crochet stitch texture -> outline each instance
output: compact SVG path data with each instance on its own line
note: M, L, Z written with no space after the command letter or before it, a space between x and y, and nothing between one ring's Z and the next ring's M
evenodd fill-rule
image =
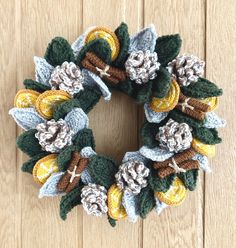
M199 171L211 172L208 157L215 156L215 146L221 141L216 128L224 127L226 123L214 111L218 104L218 99L222 94L222 89L203 77L205 63L195 55L180 55L181 41L179 34L158 37L153 24L130 37L126 23L122 23L113 31L99 26L89 28L71 45L63 37L56 37L50 42L43 58L34 57L35 69L35 79L27 79L23 82L25 87L16 94L13 108L8 112L24 131L17 139L17 146L31 158L22 165L22 171L32 174L35 181L41 185L39 198L61 196L60 207L60 216L64 221L68 214L75 206L82 205L87 213L96 216L106 215L111 226L115 226L117 221L126 218L133 222L146 217L150 211L155 210L159 215L167 206L177 206L185 200L188 193L196 188ZM99 101L102 96L106 102L110 100L115 90L126 94L139 104L143 105L146 119L140 131L144 145L137 151L127 152L118 164L112 159L95 152L95 142L92 131L89 127L89 119L87 115Z

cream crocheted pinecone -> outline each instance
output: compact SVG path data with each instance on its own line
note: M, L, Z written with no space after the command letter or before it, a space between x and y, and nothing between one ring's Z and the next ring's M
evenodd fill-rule
M126 71L131 80L134 80L137 84L141 84L146 83L150 80L154 79L157 75L156 73L159 69L160 68L160 64L158 61L158 57L156 52L151 53L148 49L147 51L142 51L132 52L125 63L125 65Z
M192 140L192 136L191 129L188 124L175 122L174 120L170 119L166 124L165 126L159 128L159 132L157 133L156 138L160 143L160 146L170 151L171 152L176 152L176 153L187 149L190 148Z
M63 119L58 119L60 120L56 121L53 119L52 120L41 123L36 126L37 131L38 131L35 135L35 137L39 140L39 144L41 145L43 150L53 153L59 152L61 149L68 145L72 144L73 131L69 128L67 124Z
M107 201L107 190L102 186L90 183L89 185L83 187L81 195L81 200L84 209L88 214L96 216L102 216L102 215L107 213L108 209L106 201Z
M58 89L63 90L67 92L72 96L77 93L81 90L83 89L83 84L84 80L80 69L77 65L72 62L68 62L66 61L60 66L56 66L51 75L51 78L49 82L51 85L53 90L54 89Z
M122 190L134 195L136 195L140 193L141 189L147 186L147 178L149 174L149 169L145 166L143 162L132 160L130 160L120 165L119 170L115 176L117 184L118 187Z
M201 60L197 57L193 55L178 55L174 60L169 63L167 67L168 71L172 74L173 78L178 82L180 86L187 86L197 81L199 77L203 76L204 72L205 62Z

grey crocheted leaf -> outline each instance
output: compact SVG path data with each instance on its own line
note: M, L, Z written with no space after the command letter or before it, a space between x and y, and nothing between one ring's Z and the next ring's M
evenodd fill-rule
M139 151L134 151L136 152L126 152L122 161L122 163L124 163L131 160L139 161L144 163L144 164L148 161L146 157L145 159L144 155L143 157Z
M211 168L210 168L208 159L207 157L200 154L197 154L191 159L196 160L199 162L200 166L200 168L204 171L208 173L212 172Z
M156 112L154 111L150 108L148 103L146 103L144 104L144 108L146 119L149 121L147 122L154 123L159 123L164 119L167 117L168 113L169 112Z
M97 154L90 146L89 146L82 148L80 152L81 157L85 158L89 158Z
M225 127L226 123L226 121L225 120L220 118L217 114L213 112L210 112L206 114L206 116L205 121L203 126L207 128L218 128Z
M89 120L87 116L81 108L74 108L65 116L65 120L68 125L69 126L72 131L73 129L74 135L78 133L81 130L85 128L88 128L89 122Z
M129 219L132 222L136 222L138 218L138 203L139 197L134 195L132 195L126 192L124 192L122 199L122 204L125 209Z
M164 209L168 207L168 205L163 202L161 202L157 197L156 200L156 211L159 216L160 214Z
M20 127L25 130L33 129L40 123L42 123L46 120L43 118L38 114L34 108L15 108L17 107L10 109L9 113L13 118L19 127Z
M57 188L57 185L59 181L64 174L66 172L60 172L56 173L53 173L47 180L40 189L39 196L37 197L41 198L46 197L51 197L65 194L60 192L59 192Z
M164 161L169 158L173 156L175 154L172 152L170 152L166 150L162 149L158 147L153 148L149 148L146 146L142 146L139 151L145 157L153 161L160 161L158 162Z
M156 43L157 36L156 32L155 27L152 23L150 26L142 30L133 36L130 40L129 53L139 51L139 50L144 51L149 50L150 52L154 52Z
M88 185L90 183L95 183L90 174L87 168L85 169L84 170L81 174L81 181L86 185Z
M83 69L82 72L82 74L84 78L84 85L86 85L94 87L98 87L102 93L102 94L105 100L109 101L111 98L111 93L109 89L99 76L98 76L91 72L85 69Z
M53 72L54 67L47 62L44 58L41 58L36 56L34 57L35 69L35 77L37 82L50 86L49 81L51 76L52 70Z
M85 39L87 35L91 30L95 28L95 26L91 26L93 27L90 27L81 35L77 38L71 46L72 49L74 53L75 57L77 57L80 51L85 44Z

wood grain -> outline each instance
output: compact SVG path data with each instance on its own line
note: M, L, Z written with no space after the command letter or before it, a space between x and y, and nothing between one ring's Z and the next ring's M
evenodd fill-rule
M2 194L0 200L0 232L1 248L59 247L80 248L119 247L142 248L157 247L161 248L172 247L210 248L221 247L227 248L233 247L236 242L236 215L234 210L236 203L235 187L236 175L234 168L236 160L236 147L234 141L236 137L236 125L233 118L236 114L236 87L234 83L236 76L236 35L235 31L236 21L236 2L232 0L223 1L219 0L74 0L0 0L0 28L1 32L0 47L1 51L0 62L1 69L0 86L1 97L0 112L0 138L1 142L0 157L0 189ZM181 53L192 53L206 60L206 77L225 88L218 113L229 121L227 128L220 132L224 142L217 151L217 157L212 160L213 173L205 176L201 175L197 190L189 194L184 204L177 208L166 209L159 217L154 211L143 221L133 224L126 221L120 221L115 229L110 227L106 218L88 217L81 207L75 208L64 223L59 216L59 198L39 200L37 196L39 188L30 175L21 173L20 166L27 159L15 146L15 138L21 132L7 114L12 105L16 89L23 88L22 81L26 78L33 78L34 74L33 55L42 56L50 40L56 36L62 36L72 42L88 27L94 25L106 26L113 29L123 21L128 23L131 35L151 22L155 24L159 35L180 33L183 40L183 47ZM126 151L137 150L141 143L138 134L143 118L143 111L132 100L120 93L114 93L109 103L102 100L89 115L91 127L94 132L98 152L113 157L119 163Z

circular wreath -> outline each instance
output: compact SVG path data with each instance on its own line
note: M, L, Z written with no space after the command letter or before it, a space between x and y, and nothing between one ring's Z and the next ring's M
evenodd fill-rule
M39 197L61 195L60 208L60 217L66 220L67 213L77 205L82 204L85 211L95 216L107 215L110 224L114 226L117 220L127 217L135 223L139 215L143 219L153 208L159 213L168 206L177 206L183 202L188 191L195 190L199 169L210 172L207 157L215 156L215 145L221 142L216 129L225 125L225 121L212 112L218 104L218 98L223 92L215 84L203 78L205 63L194 55L179 55L182 40L178 34L158 37L153 24L130 37L126 23L122 23L114 32L102 27L91 27L71 45L62 37L55 37L48 46L44 58L34 57L36 80L28 79L24 80L25 89L19 90L15 97L14 106L9 112L19 126L25 130L17 139L17 146L31 158L22 165L22 170L32 174L35 181L41 185ZM143 145L138 151L127 152L119 166L110 158L96 153L92 130L88 128L89 122L87 114L97 103L101 96L109 102L113 90L121 91L131 97L139 104L143 104L146 120L141 129Z

